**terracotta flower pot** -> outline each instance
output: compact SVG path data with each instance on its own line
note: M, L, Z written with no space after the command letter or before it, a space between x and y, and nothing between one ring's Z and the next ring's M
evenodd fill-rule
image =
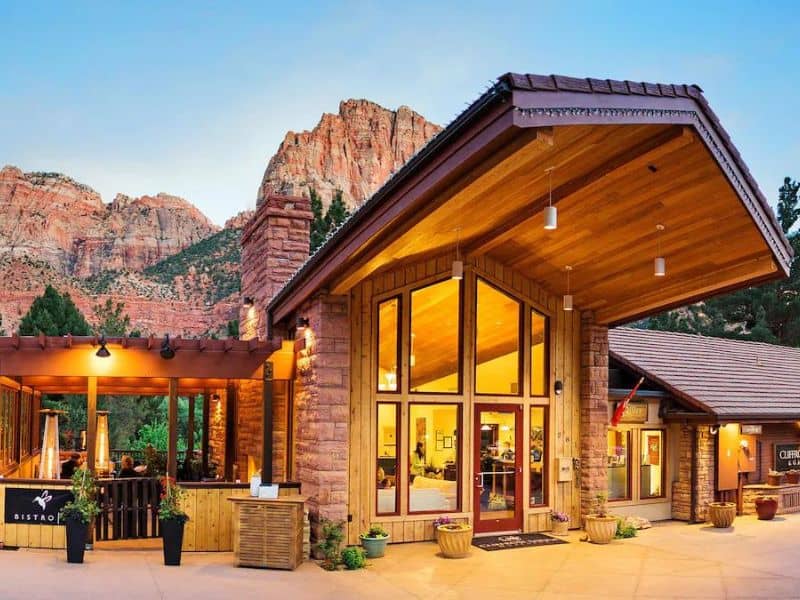
M800 471L788 471L786 474L786 483L791 484L796 484L800 483Z
M471 545L473 534L473 527L465 524L457 528L452 525L442 525L437 528L438 534L438 542L440 550L443 556L447 558L464 558L470 554Z
M585 520L585 528L589 541L598 544L608 544L613 540L616 534L617 526L617 518L608 516L602 517L594 515L588 515Z
M759 520L771 520L775 517L778 507L778 499L774 496L766 496L764 497L759 497L755 499L755 504L758 517Z
M568 535L569 522L565 521L551 520L552 528L550 534L560 536L564 536Z
M778 486L782 484L784 475L782 473L777 475L771 474L768 475L767 480L768 485L774 486Z
M715 528L730 528L736 516L736 504L731 502L711 502L709 505L709 517L712 523Z

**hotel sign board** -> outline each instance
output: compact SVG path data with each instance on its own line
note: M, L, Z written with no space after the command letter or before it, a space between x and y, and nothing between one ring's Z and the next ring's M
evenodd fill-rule
M774 469L777 471L784 471L796 469L800 469L800 443L791 443L787 444L774 444Z
M741 434L746 435L762 435L762 425L758 425L741 425Z
M645 402L635 402L631 401L625 408L619 423L646 423L648 419L648 404Z
M8 524L43 525L61 525L59 513L66 503L73 499L73 495L69 490L61 489L38 489L12 488L5 488L4 522Z

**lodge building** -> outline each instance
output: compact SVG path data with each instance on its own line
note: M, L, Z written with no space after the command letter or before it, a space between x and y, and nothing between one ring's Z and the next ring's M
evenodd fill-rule
M381 523L397 542L433 539L433 520L443 515L473 523L476 533L549 530L551 510L567 512L576 528L599 493L609 493L613 510L658 519L702 520L708 500L761 481L739 477L739 466L726 465L719 480L718 440L743 449L744 421L779 422L790 439L800 408L789 403L781 414L768 414L765 401L750 413L726 412L725 405L686 386L698 368L667 352L674 336L613 327L713 295L787 276L793 250L742 159L698 87L507 73L404 165L309 257L310 204L307 198L270 195L262 198L242 237L242 335L235 352L261 362L226 372L232 349L220 347L211 383L174 369L163 376L176 380L169 392L221 389L224 434L217 444L228 480L246 481L260 470L267 480L299 483L316 527L322 517L345 521L350 544L371 524ZM0 373L20 389L26 384L4 358L20 350L0 344ZM618 425L609 425L617 403L636 390ZM681 380L661 371L660 356L671 356ZM111 351L125 351L122 340Z

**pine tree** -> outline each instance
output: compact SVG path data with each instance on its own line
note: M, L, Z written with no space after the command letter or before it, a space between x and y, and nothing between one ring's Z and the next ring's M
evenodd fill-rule
M794 181L789 177L785 177L784 183L779 190L779 196L777 208L778 218L784 232L787 233L795 223L800 215L800 208L797 207L798 201L798 191L800 191L800 182Z
M324 211L321 199L313 187L310 191L310 200L313 217L310 233L310 251L312 254L321 246L325 239L328 231L324 216Z
M38 335L42 333L49 336L61 336L69 334L78 335L91 335L91 328L68 294L61 295L56 289L48 284L43 295L35 298L27 314L22 318L19 329L20 335Z
M96 305L93 309L95 319L98 324L96 329L96 333L119 337L127 335L130 325L130 317L123 313L125 304L120 302L115 305L111 299L107 299L104 305Z

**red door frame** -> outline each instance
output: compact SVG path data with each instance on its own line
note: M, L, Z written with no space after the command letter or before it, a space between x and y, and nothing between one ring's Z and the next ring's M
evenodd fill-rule
M473 427L474 431L473 440L473 520L475 533L484 533L498 531L522 530L523 505L522 490L523 440L523 404L474 404ZM480 499L482 490L480 473L481 469L480 452L480 414L485 411L506 412L513 412L515 416L515 478L514 491L515 495L514 512L514 517L506 519L480 520Z

